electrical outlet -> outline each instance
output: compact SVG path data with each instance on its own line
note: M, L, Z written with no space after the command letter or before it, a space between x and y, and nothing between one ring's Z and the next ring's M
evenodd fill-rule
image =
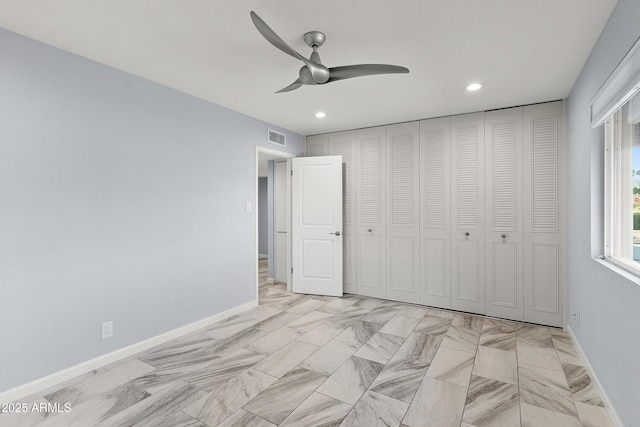
M580 313L578 309L577 308L573 308L572 313L572 317L575 325L580 326Z
M112 337L113 335L113 321L108 321L110 322L106 322L102 323L102 339L106 339Z

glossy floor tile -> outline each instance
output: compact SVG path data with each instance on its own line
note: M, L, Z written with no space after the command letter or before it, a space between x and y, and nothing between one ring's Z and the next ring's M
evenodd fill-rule
M408 408L408 404L399 400L371 391L367 391L363 397L359 400L341 424L341 426L374 426L378 425L383 426L392 426L399 425L403 418Z
M384 365L373 361L361 358L356 356L352 356L321 385L317 391L328 396L333 397L346 403L354 405L361 397L381 371Z
M467 388L429 377L425 377L422 382L408 410L403 422L406 426L413 427L418 427L428 425L447 427L454 427L460 426L462 416L465 404L465 398L467 394Z
M244 409L269 421L276 424L280 424L289 415L326 380L327 376L302 368L295 368L275 382L245 405ZM274 402L279 402L275 406Z
M319 393L313 393L285 419L281 426L297 427L318 426L338 426L353 407L350 405Z
M471 374L474 367L474 359L479 362L479 357L475 358L473 354L465 351L453 349L447 347L441 346L432 361L428 370L427 375L440 380L466 387L469 385Z
M412 401L429 367L430 363L419 359L406 358L399 356L395 356L383 369L369 389L403 401L408 403Z
M345 426L530 427L612 427L602 400L571 338L563 330L354 295L339 298L287 293L285 283L266 283L266 261L260 261L259 307L257 307L21 400L28 405L70 405L70 411L0 413L0 427L48 427L141 426L202 427Z
M339 340L340 339L334 339L302 362L301 361L300 366L317 372L329 376L331 375L351 357L358 349L360 345Z
M478 426L492 425L508 427L520 425L520 403L518 386L478 376L473 375L468 390L464 410L463 421L469 425Z

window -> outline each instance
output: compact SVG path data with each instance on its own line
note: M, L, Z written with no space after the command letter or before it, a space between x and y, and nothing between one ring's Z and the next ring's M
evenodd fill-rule
M640 277L640 37L595 95L591 101L591 124L594 129L604 124L605 130L605 148L604 211L605 215L604 230L604 258Z
M605 257L620 266L640 275L640 93L636 93L619 109L605 120Z

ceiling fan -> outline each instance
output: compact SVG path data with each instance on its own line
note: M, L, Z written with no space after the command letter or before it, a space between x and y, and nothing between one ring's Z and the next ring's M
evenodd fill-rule
M309 60L301 55L283 41L255 12L251 11L250 16L257 29L267 41L282 51L302 61L304 65L299 69L299 78L292 83L275 93L292 91L303 85L315 85L328 83L349 78L380 74L403 73L409 73L407 68L399 66L383 64L363 64L334 67L329 68L323 65L317 50L325 42L325 34L318 31L311 31L304 34L303 38L306 44L313 49Z

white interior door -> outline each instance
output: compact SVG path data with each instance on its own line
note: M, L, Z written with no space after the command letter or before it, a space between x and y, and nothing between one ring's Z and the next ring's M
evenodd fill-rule
M343 295L343 271L342 160L341 156L292 158L292 291L298 293L338 296Z

